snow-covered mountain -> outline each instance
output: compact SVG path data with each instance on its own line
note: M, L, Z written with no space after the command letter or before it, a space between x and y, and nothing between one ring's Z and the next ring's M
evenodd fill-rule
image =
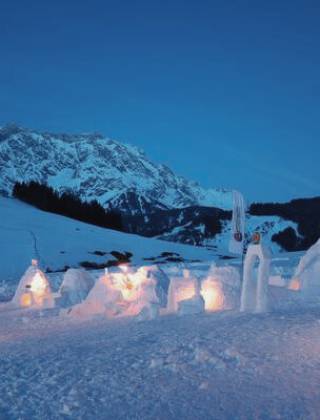
M209 247L223 253L227 251L230 234L230 226L232 202L232 195L230 191L214 189L204 189L198 184L176 175L168 167L151 162L142 151L133 146L122 144L98 134L61 134L43 133L10 124L0 128L0 194L10 196L15 182L27 182L32 180L47 184L60 192L71 191L80 196L82 200L97 200L106 208L113 208L121 211L125 231L145 236L176 242ZM297 225L290 220L285 221L275 213L271 225L269 219L264 216L252 218L248 222L249 230L263 231L270 241L272 235L289 228L297 232Z
M25 182L32 180L47 184L60 191L71 190L80 195L83 200L98 200L105 208L112 207L132 215L149 213L153 209L163 209L182 208L190 206L205 206L231 209L231 196L230 192L214 189L204 189L198 184L176 175L166 166L151 162L142 151L131 145L123 144L98 134L80 134L74 135L45 133L19 127L15 125L8 125L0 128L0 194L11 195L13 186L16 181Z

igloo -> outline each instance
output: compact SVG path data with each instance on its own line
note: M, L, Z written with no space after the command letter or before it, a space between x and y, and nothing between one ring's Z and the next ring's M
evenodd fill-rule
M65 272L62 283L60 287L57 300L60 307L69 307L79 303L83 301L87 296L90 291L94 285L94 280L89 273L82 269L78 269L70 268Z
M302 257L297 268L293 278L289 285L289 289L298 291L302 291L306 293L310 292L311 293L316 289L320 289L320 240L318 240Z
M40 309L41 308L50 308L54 307L54 300L50 286L49 282L44 273L39 269L38 264L36 260L32 260L32 264L26 271L20 281L18 287L14 296L11 302L11 304L17 307Z
M72 308L71 314L75 316L81 316L104 315L108 317L121 316L136 316L140 315L140 318L147 319L155 318L158 313L159 302L155 290L155 281L148 276L148 269L144 267L139 268L136 272L132 272L125 266L118 272L110 273L106 270L104 275L100 277L84 301Z
M248 248L244 263L243 283L242 287L240 311L264 312L267 310L268 288L270 270L271 252L267 247L260 243L261 244L251 245ZM259 261L258 276L257 283L254 278L254 266L257 260Z

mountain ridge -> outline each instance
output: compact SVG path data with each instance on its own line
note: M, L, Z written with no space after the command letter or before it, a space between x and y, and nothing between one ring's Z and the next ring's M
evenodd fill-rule
M140 148L130 145L121 143L97 133L74 134L61 134L44 132L28 129L12 124L0 128L0 193L10 196L14 183L23 181L27 182L31 180L47 184L61 192L68 190L80 195L82 199L89 200L95 199L106 208L116 208L125 213L135 215L144 213L144 207L160 209L180 208L197 205L230 209L232 204L231 192L220 189L204 189L197 183L177 175L165 165L153 163ZM144 202L142 206L137 202L133 203L133 194Z
M97 133L65 134L42 132L10 124L0 128L0 195L11 196L15 182L28 182L33 181L50 186L59 193L71 192L84 201L97 201L107 210L116 210L122 214L127 232L170 241L208 247L226 253L231 233L230 223L232 206L232 192L221 189L204 189L197 183L176 175L171 169L164 165L153 163L142 150L134 146L121 143ZM308 217L296 218L296 212L291 210L288 216L276 206L265 214L248 214L248 236L254 231L262 232L270 243L276 234L280 245L294 250L313 242L312 230L318 222L317 216L313 215L311 224ZM301 233L306 239L301 240Z

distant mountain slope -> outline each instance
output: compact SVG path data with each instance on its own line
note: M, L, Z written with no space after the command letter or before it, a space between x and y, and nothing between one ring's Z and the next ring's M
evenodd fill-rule
M158 210L143 216L128 216L123 218L124 227L127 231L150 237L155 237L163 240L208 247L223 255L228 253L229 242L232 234L231 229L231 223L232 212L210 207L203 207L197 206L182 209L162 210ZM265 242L269 244L274 251L286 250L285 243L274 239L274 235L278 235L289 229L294 232L295 237L299 237L298 228L297 223L289 219L285 220L276 214L258 216L248 213L246 220L246 235L248 242L254 232L260 232Z
M181 209L161 210L154 211L145 215L129 216L123 218L123 224L125 229L130 232L150 237L157 237L166 240L196 245L204 245L210 237L212 238L221 233L225 222L231 221L232 211L227 211L212 207L203 207L197 206L195 207L189 207Z
M106 138L99 134L82 134L76 135L43 133L19 127L15 125L8 125L0 129L0 193L10 195L15 182L32 180L47 184L60 191L71 190L79 195L83 200L98 200L105 208L114 207L125 213L134 215L147 213L154 209L164 209L181 208L191 206L211 206L226 209L231 209L231 193L222 190L210 189L206 190L197 184L174 174L168 167L151 162L142 151L133 146L122 144L116 141Z

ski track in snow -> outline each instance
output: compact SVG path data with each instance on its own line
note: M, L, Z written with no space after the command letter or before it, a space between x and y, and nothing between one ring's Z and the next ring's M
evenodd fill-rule
M320 356L320 308L299 311L252 315L229 312L184 317L168 316L154 321L138 323L132 319L107 320L102 318L80 322L57 316L56 310L41 313L33 311L10 311L1 313L0 338L0 419L7 419L171 419L220 418L224 419L319 418L320 408Z

